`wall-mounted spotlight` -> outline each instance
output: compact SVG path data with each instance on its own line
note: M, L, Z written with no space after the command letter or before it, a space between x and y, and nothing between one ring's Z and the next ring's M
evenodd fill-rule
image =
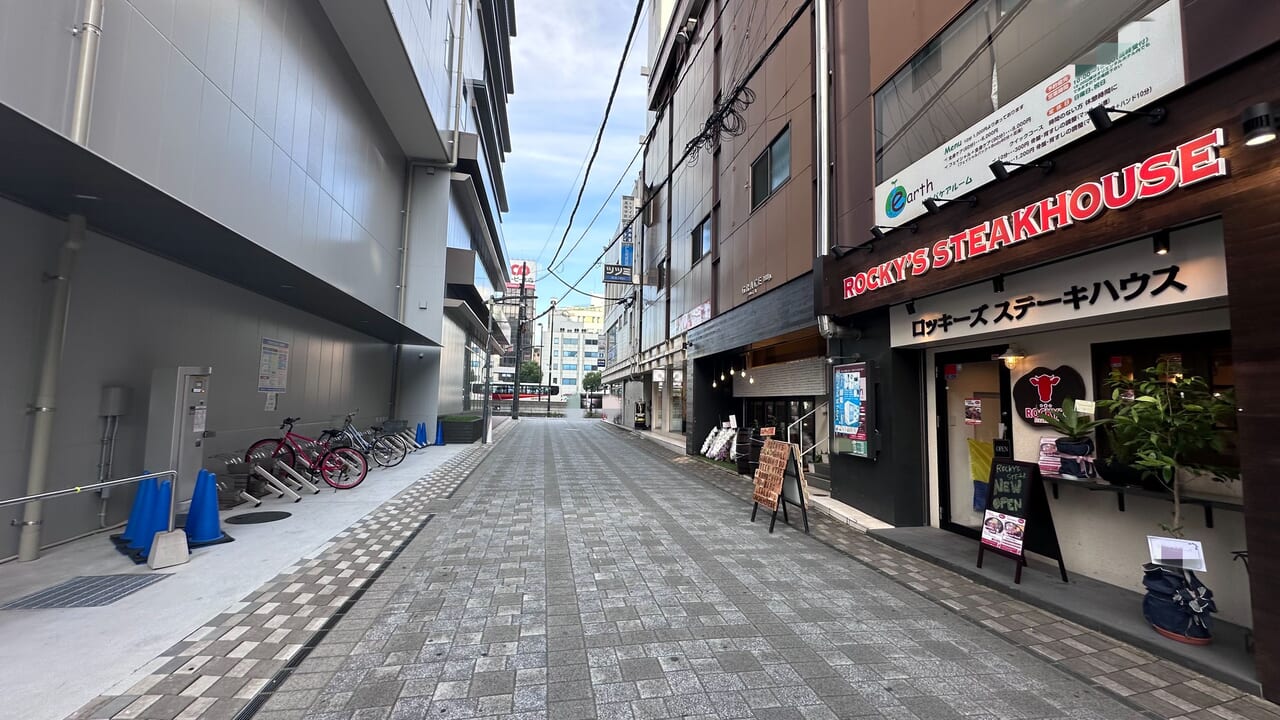
M1242 123L1245 136L1245 145L1252 146L1264 144L1275 140L1277 135L1276 121L1269 103L1264 102L1255 104L1246 109L1242 115Z
M1005 292L1005 279L1003 274L995 276L992 281L994 293L1001 293Z
M1162 229L1154 233L1152 237L1153 241L1153 252L1157 255L1167 255L1170 249L1170 232Z
M996 180L1001 181L1008 179L1010 175L1008 168L1033 167L1040 168L1046 175L1054 169L1054 162L1051 160L1045 160L1033 163L1020 163L1011 161L997 160L989 165L989 168Z
M862 244L854 246L844 245L833 245L830 250L831 255L836 258L841 258L853 252L860 250L871 251L873 248L871 242L867 242Z
M886 226L876 225L872 226L870 231L875 240L880 240L886 237L884 230L907 229L913 233L918 232L918 224L914 223L896 226Z
M753 375L750 379L749 377L749 384L754 384L755 380Z
M1167 110L1163 107L1155 107L1146 111L1133 110L1133 111L1100 105L1089 110L1087 114L1095 129L1100 131L1109 129L1114 124L1109 114L1114 113L1137 115L1147 117L1150 124L1155 125L1164 121L1167 116Z
M912 299L907 301L906 305L905 305L907 313L910 315L916 314L916 308L914 299Z
M939 212L940 207L940 203L945 204L956 203L961 202L966 203L971 207L976 206L978 199L976 195L970 195L959 198L949 198L934 197L926 198L923 203L928 213L935 214Z
M855 362L861 361L863 356L859 353L855 353L847 356L830 356L826 358L827 365L833 365L837 362L842 362L847 360Z
M1001 355L996 358L1002 360L1007 368L1011 370L1015 368L1019 361L1027 356L1026 351L1016 344L1010 344Z

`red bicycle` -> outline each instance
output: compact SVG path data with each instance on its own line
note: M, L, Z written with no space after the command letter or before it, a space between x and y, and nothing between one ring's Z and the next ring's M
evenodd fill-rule
M301 419L287 416L280 427L285 432L284 437L263 439L250 446L245 457L246 464L271 459L282 461L290 467L296 468L300 463L313 474L317 474L329 485L337 489L348 489L356 487L364 480L368 472L368 463L363 455L348 446L331 446L331 438L337 435L339 431L327 428L316 440L293 432L293 425Z

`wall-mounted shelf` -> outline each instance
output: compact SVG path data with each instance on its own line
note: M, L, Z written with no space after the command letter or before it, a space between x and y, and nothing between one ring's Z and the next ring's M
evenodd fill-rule
M1056 501L1059 497L1059 484L1077 487L1093 492L1110 492L1116 494L1118 510L1125 513L1125 495L1166 500L1172 503L1172 496L1170 492L1150 490L1131 486L1109 484L1093 481L1067 479L1059 476L1043 475L1043 479L1051 484L1053 497ZM1219 509L1231 512L1243 512L1243 504L1227 499L1193 496L1183 495L1181 499L1183 504L1203 506L1205 517L1205 526L1210 529L1214 528L1213 509Z

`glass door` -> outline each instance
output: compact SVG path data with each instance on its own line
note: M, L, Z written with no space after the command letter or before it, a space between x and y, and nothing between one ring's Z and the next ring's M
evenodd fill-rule
M1003 363L993 359L1003 348L940 354L936 357L935 372L938 403L938 461L940 484L941 524L944 528L975 537L979 536L986 498L986 481L994 451L993 439L1010 437L1010 376Z

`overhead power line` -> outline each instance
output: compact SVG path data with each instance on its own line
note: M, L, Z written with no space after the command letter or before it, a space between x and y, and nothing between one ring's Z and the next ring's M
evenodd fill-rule
M699 148L691 142L686 147L680 158L671 164L671 169L662 180L652 187L636 211L636 215L624 225L581 276L567 289L558 302L562 302L572 293L589 294L577 288L601 261L607 253L625 234L628 229L639 219L643 217L644 211L654 200L658 191L669 184L676 170ZM788 21L773 39L735 87L734 91L728 95L722 105L733 103L743 89L747 89L750 82L763 66L768 57L775 51L787 34L799 21L812 5L812 0L805 0L790 17ZM652 129L646 140L645 145L652 140Z
M623 73L645 4L645 0L638 0L632 22L616 72L600 125L594 140L593 147L574 203L566 227L548 267L554 266L567 239L577 212L581 204L590 176L591 170L598 155L604 132L610 116Z

